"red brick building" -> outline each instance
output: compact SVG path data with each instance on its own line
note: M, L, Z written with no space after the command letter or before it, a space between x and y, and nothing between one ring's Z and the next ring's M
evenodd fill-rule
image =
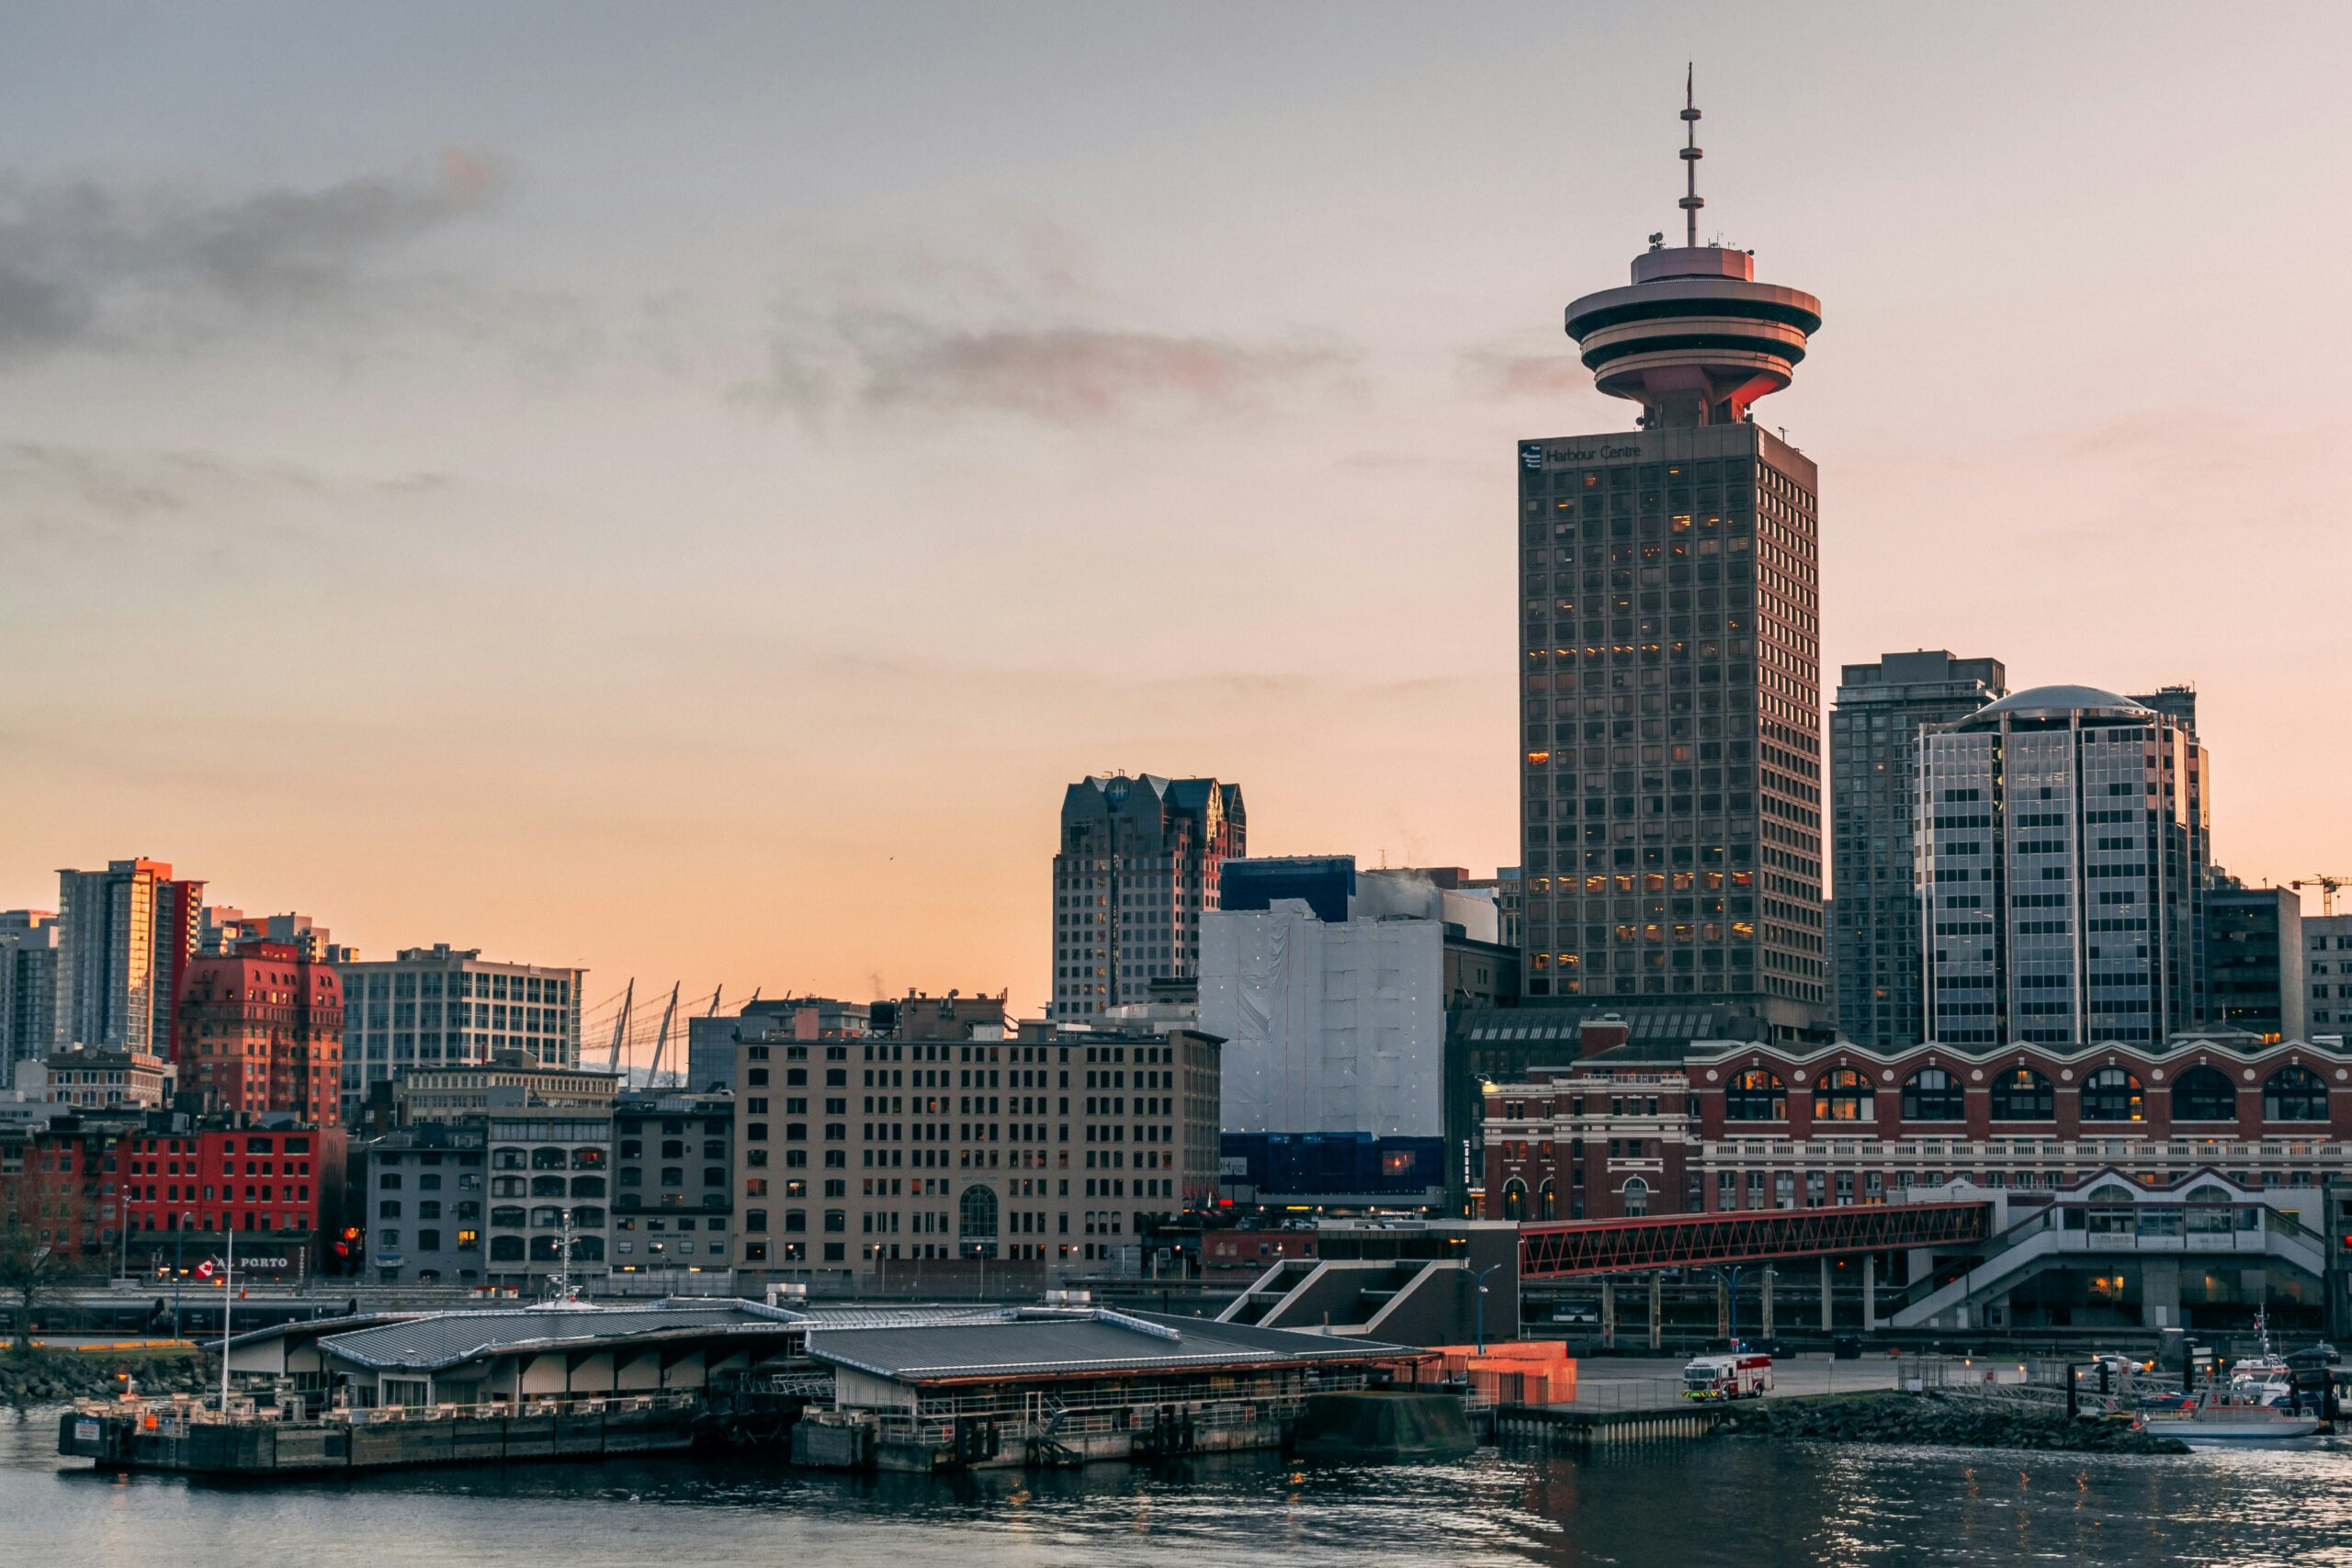
M27 1227L79 1268L109 1263L119 1249L123 1213L119 1150L128 1140L124 1124L100 1122L85 1125L70 1121L0 1140L0 1227Z
M129 1137L122 1147L130 1220L135 1234L185 1228L200 1233L231 1230L309 1239L323 1229L339 1227L346 1140L339 1126L248 1126L187 1132L141 1132ZM151 1236L140 1244L152 1249Z
M311 962L290 945L249 941L229 955L193 958L183 972L175 1007L180 1091L196 1097L204 1113L244 1118L281 1111L323 1127L339 1125L344 1005L340 979L332 964Z
M1562 1219L1881 1202L1901 1190L1964 1179L1984 1187L2055 1190L2112 1167L2155 1187L2211 1167L2247 1188L2313 1188L2352 1161L2352 1057L2332 1047L2220 1034L2176 1037L2162 1046L1863 1047L1697 1041L1669 1060L1639 1060L1610 1049L1486 1091L1486 1213L1490 1218Z

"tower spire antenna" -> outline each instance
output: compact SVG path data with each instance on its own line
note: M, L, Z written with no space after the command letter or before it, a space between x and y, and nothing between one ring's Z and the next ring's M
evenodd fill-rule
M1686 195L1679 203L1686 214L1686 246L1697 248L1697 214L1705 202L1697 193L1695 184L1697 163L1704 154L1695 141L1696 123L1702 117L1702 112L1696 108L1694 92L1695 62L1686 64L1686 106L1679 115L1686 125L1686 147L1679 152L1686 169Z

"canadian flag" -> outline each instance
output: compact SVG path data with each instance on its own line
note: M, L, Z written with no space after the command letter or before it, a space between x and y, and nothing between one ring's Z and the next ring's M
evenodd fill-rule
M216 1261L208 1258L198 1264L194 1270L197 1277L201 1280L209 1280L215 1277L216 1269Z

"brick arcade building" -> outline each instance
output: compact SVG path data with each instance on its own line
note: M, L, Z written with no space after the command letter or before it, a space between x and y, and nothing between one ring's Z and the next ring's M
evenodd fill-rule
M2157 1048L2115 1044L1871 1047L1697 1041L1669 1059L1615 1047L1487 1089L1485 1212L1490 1218L1571 1219L1882 1202L1906 1189L1965 1180L1988 1188L2058 1190L2109 1167L2155 1187L2211 1167L2249 1189L2316 1188L2352 1162L2352 1055L2329 1045L2221 1033L2177 1035Z

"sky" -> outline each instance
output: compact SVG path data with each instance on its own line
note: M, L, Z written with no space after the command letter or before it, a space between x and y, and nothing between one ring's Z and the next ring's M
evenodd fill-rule
M1758 277L1819 295L1826 321L1792 387L1757 410L1821 464L1824 669L1920 646L2005 660L2013 684L2198 685L2220 862L2251 882L2352 870L2343 449L2350 361L2345 6L1293 5L0 6L0 908L54 908L57 868L152 855L249 912L302 910L369 955L443 941L498 958L587 966L590 1010L620 989L869 995L1005 989L1029 1013L1049 992L1049 863L1064 785L1111 770L1239 781L1255 852L1492 869L1515 858L1514 443L1629 428L1634 409L1593 391L1558 323L1569 298L1619 283L1651 231L1677 229L1683 69L1696 68L1705 236L1756 250Z

